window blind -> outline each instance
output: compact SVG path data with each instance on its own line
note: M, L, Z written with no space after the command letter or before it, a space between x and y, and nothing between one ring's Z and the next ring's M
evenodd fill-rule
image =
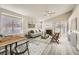
M7 15L2 14L0 20L0 28L1 26L0 31L4 34L12 35L15 34L19 34L23 32L22 29L22 19L20 18Z

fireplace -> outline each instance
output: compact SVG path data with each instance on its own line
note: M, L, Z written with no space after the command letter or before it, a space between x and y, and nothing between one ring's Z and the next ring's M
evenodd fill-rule
M46 30L46 34L52 35L52 30Z

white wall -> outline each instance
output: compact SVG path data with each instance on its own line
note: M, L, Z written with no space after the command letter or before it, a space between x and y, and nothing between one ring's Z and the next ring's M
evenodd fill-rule
M24 33L28 33L29 30L35 29L37 28L28 28L28 23L31 23L36 24L37 22L35 18L29 16L25 16L20 13L19 15L19 11L15 9L12 8L10 11L9 7L3 8L1 6L0 11L0 13L5 13L11 15L15 16L16 17L21 17L22 19L23 31ZM13 10L12 11L12 9L13 9ZM1 15L2 14L0 14L0 15Z
M23 27L23 31L26 35L28 31L28 18L29 17L23 16L22 17L23 22L22 23Z
M79 33L78 32L79 32L79 5L76 6L76 8L74 10L70 18L69 18L69 28L70 30L69 30L69 33L70 33L70 31L74 31L74 30L77 31L75 32L77 34L77 39L74 38L74 39L72 39L73 43L76 43L77 48L79 49ZM77 30L76 30L75 26L76 27L75 25L76 25L76 23L74 22L75 18L77 18ZM76 40L76 42L73 41ZM72 23L71 23L72 22ZM76 32L77 32L77 33Z
M3 13L16 17L18 17L22 18L22 22L23 28L22 26L23 30L23 33L27 33L28 31L28 22L29 18L26 16L16 13L12 11L1 8L0 9L0 15Z
M29 28L28 27L28 31L33 30L37 29L36 28L36 24L37 22L35 18L31 17L27 16L29 17L26 17L27 21L23 21L25 22L26 25L27 23L27 28L29 23L30 24L35 24L35 27L33 28ZM25 27L25 26L24 25L24 27Z
M54 18L49 19L44 22L43 29L48 29L46 28L51 29L54 31L57 29L54 29L54 28L56 24L56 23L63 24L66 28L65 29L67 32L67 25L68 19L72 12L68 12L68 13L58 16Z

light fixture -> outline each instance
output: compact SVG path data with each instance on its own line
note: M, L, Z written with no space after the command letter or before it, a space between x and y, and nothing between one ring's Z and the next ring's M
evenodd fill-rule
M49 10L45 12L47 12L47 14L55 14L55 11Z
M55 11L50 10L46 10L44 16L51 16L56 13L55 12Z

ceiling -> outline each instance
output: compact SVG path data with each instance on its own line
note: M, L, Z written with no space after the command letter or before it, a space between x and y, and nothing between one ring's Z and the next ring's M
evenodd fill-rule
M45 19L46 19L60 15L70 11L70 10L74 10L72 9L76 6L75 5L69 4L9 4L5 5L7 4L2 4L1 6L0 4L1 7L15 12L26 16L34 17L38 19L42 19L40 20Z

